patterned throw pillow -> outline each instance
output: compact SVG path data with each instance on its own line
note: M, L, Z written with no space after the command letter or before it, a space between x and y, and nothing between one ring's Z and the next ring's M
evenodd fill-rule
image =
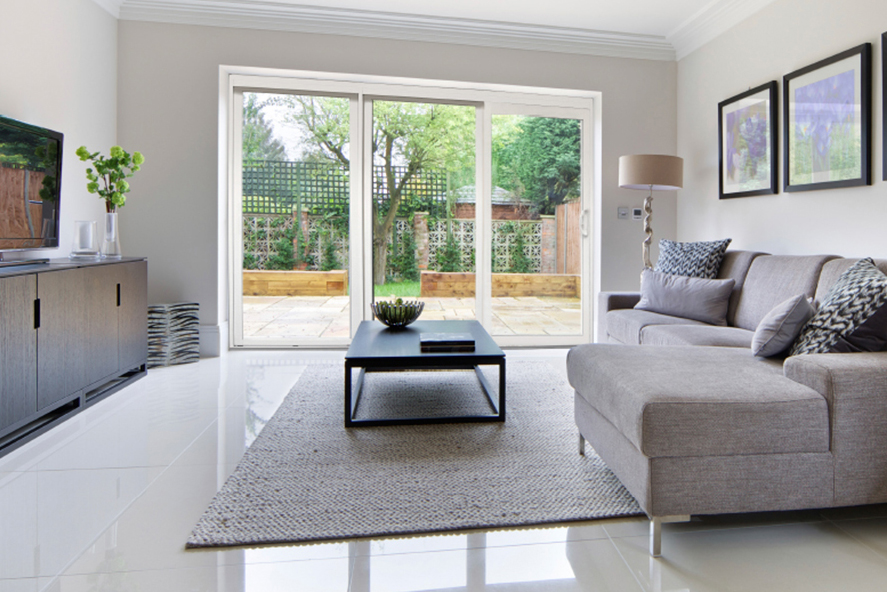
M876 267L872 259L868 258L859 261L844 272L831 288L819 310L804 327L791 349L790 355L837 352L880 351L887 343L887 276Z
M659 243L659 258L655 267L655 271L669 274L713 279L717 277L724 254L732 239L726 239L719 241L695 242L688 242L684 243L661 239Z

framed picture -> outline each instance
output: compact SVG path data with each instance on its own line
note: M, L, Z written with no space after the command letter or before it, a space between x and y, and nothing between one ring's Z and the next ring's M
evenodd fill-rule
M772 81L721 102L718 106L719 124L719 145L720 199L778 193L777 118L777 81Z
M866 43L786 75L783 82L784 128L784 189L789 192L871 185L871 43Z

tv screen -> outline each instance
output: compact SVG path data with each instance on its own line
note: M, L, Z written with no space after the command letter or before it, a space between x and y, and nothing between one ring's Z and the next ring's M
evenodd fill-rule
M60 187L63 144L63 134L0 116L0 251L58 248Z

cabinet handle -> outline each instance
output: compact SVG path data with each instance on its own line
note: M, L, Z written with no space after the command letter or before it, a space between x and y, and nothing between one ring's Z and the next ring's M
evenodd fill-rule
M117 307L121 307L121 285L119 282L117 285Z
M40 299L38 298L34 300L34 328L39 329L41 324L40 319L41 315L40 314Z

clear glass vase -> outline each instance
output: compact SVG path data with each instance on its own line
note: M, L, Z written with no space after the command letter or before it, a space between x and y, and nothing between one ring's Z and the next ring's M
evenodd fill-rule
M107 212L105 215L105 227L104 240L102 246L101 253L103 259L122 259L122 253L120 243L119 230L117 212Z

